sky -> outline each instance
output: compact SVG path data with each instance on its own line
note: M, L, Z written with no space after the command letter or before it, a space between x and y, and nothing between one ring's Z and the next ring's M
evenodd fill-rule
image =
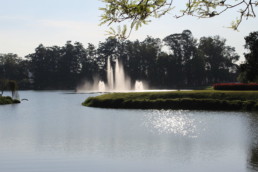
M34 52L35 48L40 44L47 46L63 46L68 40L74 42L82 42L86 48L88 43L92 43L97 46L100 41L104 41L108 36L106 33L108 26L99 26L101 11L98 9L106 5L99 0L11 0L0 0L0 53L14 53L22 57ZM142 41L148 36L162 39L167 36L176 33L181 33L183 30L190 29L194 37L198 39L204 36L213 36L218 35L227 40L226 44L236 48L236 52L241 56L240 62L244 60L243 53L247 51L244 48L245 41L244 38L251 32L258 31L258 18L252 18L243 21L239 28L239 32L228 28L233 20L237 17L236 9L227 12L217 17L209 19L200 19L188 16L178 19L173 18L175 13L184 7L184 2L179 0L174 3L176 9L169 14L159 19L153 19L151 23L140 28L139 30L132 33L129 39L132 41L138 39ZM258 7L256 7L255 11L258 16Z

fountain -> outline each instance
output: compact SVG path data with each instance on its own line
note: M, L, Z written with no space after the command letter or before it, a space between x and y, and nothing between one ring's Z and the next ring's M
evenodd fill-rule
M111 65L110 58L108 58L107 63L107 80L108 88L109 90L113 90L114 88L114 79L113 70Z
M103 81L96 78L94 78L94 80L93 84L89 84L86 80L82 85L76 88L77 92L91 91L96 92L119 92L138 91L142 91L147 88L146 87L147 84L145 84L141 81L137 79L134 85L135 86L132 86L130 77L125 74L123 66L116 57L115 63L115 67L114 70L111 64L111 61L110 56L107 61L107 84Z
M144 90L144 86L142 81L140 81L136 80L135 85L135 90L141 91Z
M105 83L103 81L99 81L98 86L98 91L103 92L105 92L106 88Z
M130 78L126 76L124 72L123 65L119 63L119 61L117 58L115 61L115 72L113 78L115 78L110 80L107 77L109 86L109 91L127 91L132 89L131 87L131 83ZM112 65L108 65L108 67L111 67L111 69L107 69L107 71L109 70L114 71L111 66ZM112 86L114 87L111 87Z

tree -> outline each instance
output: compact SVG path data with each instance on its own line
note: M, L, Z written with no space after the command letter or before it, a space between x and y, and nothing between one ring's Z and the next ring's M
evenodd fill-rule
M20 66L19 66L22 61L22 59L15 54L9 53L10 54L5 54L0 56L0 79L2 78L12 80L18 80L22 78L22 73L20 73L21 71Z
M79 75L81 71L81 57L83 57L84 56L86 52L82 44L78 42L77 41L74 45L70 42L72 41L67 41L66 45L65 46L61 48L61 57L59 67L60 65L60 71L58 71L62 73L60 74L61 78L61 83L67 88L72 89L78 84L79 80Z
M226 45L226 40L217 36L213 36L215 37L204 37L200 38L199 46L198 47L200 54L203 58L205 63L205 69L207 74L206 78L207 78L208 83L212 84L212 83L229 81L234 82L236 77L235 77L237 70L237 66L234 62L238 61L239 57L236 53L234 48Z
M142 42L141 41L142 57L142 67L140 68L145 69L142 71L146 74L146 78L143 78L148 81L150 85L155 85L156 81L157 80L159 76L157 76L157 70L156 66L157 60L158 57L161 52L162 44L161 40L158 38L153 38L149 36Z
M142 64L143 63L142 56L143 55L141 45L142 45L140 41L137 41L139 40L134 41L127 40L122 43L123 47L122 62L124 66L126 73L128 73L132 80L133 81L141 79L145 79L145 75L143 71L144 71Z
M156 75L156 86L159 88L168 88L172 85L174 80L171 78L176 78L172 76L174 75L172 74L176 74L172 71L171 73L171 70L175 69L175 64L172 60L171 56L164 52L161 52L157 58L156 65L156 73L159 75Z
M28 79L28 66L26 61L19 57L15 54L10 53L8 54L4 54L0 55L0 87L3 95L3 91L9 88L9 84L15 82L14 86L15 85L17 81L18 85Z
M18 82L19 88L32 89L73 89L83 81L93 82L96 77L104 81L107 79L107 59L110 58L115 73L115 59L118 59L120 64L123 64L125 75L130 76L132 85L137 80L142 80L148 82L151 88L177 88L202 86L216 82L235 82L238 66L234 63L239 59L234 48L226 45L224 40L218 36L212 37L204 37L198 42L193 36L190 30L185 30L181 33L169 35L162 40L158 38L153 38L149 36L143 41L136 40L134 41L126 40L122 41L116 38L109 38L102 42L96 48L93 44L89 44L85 49L82 44L77 42L73 44L69 41L63 46L58 46L46 47L41 44L36 48L34 53L27 55L27 59L23 59L14 54L10 54L0 55L0 89L3 91L7 89L9 79ZM257 64L254 57L257 57L257 43L254 42L257 40L257 33L251 35L248 39L246 47L250 49L250 53L246 54L247 62L241 66L248 69L250 65ZM258 66L254 66L252 71L256 70ZM171 51L161 51L168 48ZM253 77L253 72L247 75ZM249 72L243 71L244 75Z
M98 61L97 56L97 52L96 47L92 44L88 44L88 46L86 50L85 49L85 54L81 56L81 62L82 68L80 74L82 79L84 80L91 81L93 82L94 76L99 72L99 68L97 63Z
M137 40L132 42L132 41L127 40L121 43L119 50L120 50L120 59L122 62L124 67L125 73L129 75L133 83L137 80L144 80L149 82L149 84L153 85L157 82L156 78L158 78L157 71L157 66L156 66L158 55L159 55L161 51L161 47L162 43L160 39L148 36L145 40L141 42Z
M258 31L254 32L251 32L246 38L245 36L246 45L245 43L245 48L248 49L249 52L245 54L245 61L244 63L240 65L240 73L239 80L242 82L258 82Z
M12 98L14 98L16 90L18 89L18 85L17 85L16 81L12 80L9 80L8 83L8 87L12 93Z
M1 97L6 89L7 85L7 80L5 79L0 79L0 83L1 95L0 95Z
M197 50L196 45L197 47L197 41L194 39L190 30L184 30L182 33L178 34L173 34L166 37L164 39L165 44L168 46L171 51L171 58L173 58L173 63L174 61L175 65L169 69L170 76L171 75L175 77L176 78L174 78L177 84L177 87L180 87L180 85L188 85L192 79L191 78L191 73L190 69L192 59L195 58ZM176 73L176 75L173 74Z
M17 82L13 80L9 80L3 79L1 81L0 79L0 83L1 95L0 96L2 96L5 90L10 90L12 94L12 98L14 98L18 99L18 97L15 97L15 94L18 88Z
M101 24L106 24L110 25L114 23L129 22L130 24L129 33L127 33L127 28L125 25L123 29L119 28L117 32L111 28L109 34L119 37L123 39L127 38L130 34L133 28L137 29L143 25L149 22L151 18L159 18L166 14L173 9L173 0L101 0L107 5L103 8L99 9L103 11L101 18ZM209 18L214 17L223 13L231 9L234 9L239 12L239 18L232 22L231 28L236 30L242 21L244 17L247 19L251 17L256 17L254 9L258 4L258 0L243 0L239 1L221 0L188 0L186 3L186 8L182 9L180 14L175 16L177 18L187 15L194 16L200 18Z
M56 80L58 67L60 56L60 48L56 46L52 47L45 47L45 46L41 44L35 49L35 53L30 54L26 56L30 63L30 71L32 72L33 76L34 85L34 89L44 89L53 87L58 80Z

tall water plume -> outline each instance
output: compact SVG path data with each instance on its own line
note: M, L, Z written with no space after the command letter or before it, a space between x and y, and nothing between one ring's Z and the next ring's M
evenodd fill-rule
M107 80L108 88L109 90L113 90L114 88L114 78L113 69L111 65L110 57L108 57L107 64Z
M120 64L118 59L116 59L115 74L115 90L120 91L131 90L131 87L130 78L125 75L124 69L122 64Z
M147 88L145 83L142 83L144 82L137 80L132 86L130 77L125 74L123 65L122 64L118 59L119 58L116 58L115 63L115 68L113 68L111 63L111 59L109 56L107 60L107 65L106 72L107 82L105 83L104 81L97 78L94 78L94 82L90 83L86 81L81 85L77 87L77 91L85 91L104 92L123 92L135 90L136 91L142 91Z

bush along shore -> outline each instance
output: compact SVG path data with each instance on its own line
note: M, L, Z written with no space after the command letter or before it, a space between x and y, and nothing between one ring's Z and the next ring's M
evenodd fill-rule
M181 91L159 92L130 93L114 93L106 94L95 97L90 97L83 102L82 105L92 107L110 108L137 109L174 109L197 110L219 110L242 111L258 111L258 91L220 91L207 90L203 91Z
M11 97L7 96L0 96L0 105L13 104L20 103L20 101L16 99L12 99Z
M214 84L213 86L214 90L237 90L248 91L246 90L254 91L258 91L258 84L254 83L247 83L249 84L245 83L217 83L219 84Z

